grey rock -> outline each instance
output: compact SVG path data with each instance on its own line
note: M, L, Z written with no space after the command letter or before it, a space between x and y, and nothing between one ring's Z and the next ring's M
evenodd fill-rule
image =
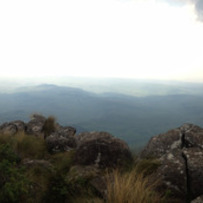
M202 195L198 197L192 201L190 202L193 203L203 203L203 195Z
M46 120L46 118L44 116L36 114L35 113L32 117L32 119L27 123L27 127L26 132L27 133L31 135L35 135L38 136L42 135L42 129L44 124Z
M190 191L190 195L192 199L199 196L203 194L203 150L199 148L185 148L183 151L184 154L187 158L187 167L189 180Z
M183 158L180 150L176 149L164 155L160 158L161 164L159 168L158 168L156 172L156 176L155 176L159 181L160 182L158 187L159 191L164 193L164 192L168 191L172 194L170 198L177 198L182 199L184 203L186 201L187 187L187 177L186 173L185 162Z
M104 175L104 172L94 165L83 166L79 165L76 165L71 167L69 172L66 178L66 181L68 184L71 183L73 184L79 180L83 179L84 180L88 181L89 185L95 189L99 195L100 196L104 199L106 199L107 195L107 181L114 181L113 178L113 174Z
M202 194L203 194L203 129L198 126L191 124L187 123L176 129L168 131L167 133L155 136L150 140L148 144L145 148L141 153L140 158L146 158L153 157L159 160L161 164L156 173L155 177L159 178L160 182L158 187L162 192L166 191L170 191L173 198L178 198L180 202L189 202Z
M64 137L55 135L50 135L50 136L46 138L46 142L47 146L49 152L54 152L52 153L56 152L69 151L76 148L77 144L76 143L76 138L72 136L68 137Z
M0 132L4 134L14 135L15 134L19 132L24 132L26 128L25 123L22 121L13 121L11 122L2 124L0 127Z
M190 147L197 147L203 149L203 129L197 126L195 126L191 127L191 131L190 129L189 131L185 133L185 141L186 141L188 145L188 149Z
M141 157L154 157L159 158L166 154L170 152L171 150L180 148L181 146L181 133L179 129L173 129L175 130L171 130L166 133L162 134L160 134L151 138L147 145L144 149L141 154Z
M75 136L76 130L75 128L69 126L63 127L64 126L59 126L56 132L54 133L57 134L59 136L66 137ZM53 132L52 134L54 134Z
M125 166L130 163L132 162L132 156L128 146L125 142L119 139L114 137L108 133L106 132L92 132L88 133L82 133L78 135L77 139L78 143L78 146L76 150L75 159L76 163L80 165L94 165L94 164L100 168L112 167Z

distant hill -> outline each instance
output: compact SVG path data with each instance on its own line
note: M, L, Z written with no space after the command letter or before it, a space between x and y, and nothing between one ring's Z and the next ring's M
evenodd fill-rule
M35 86L43 84L41 83L48 84L52 84L69 87L78 88L89 92L100 93L104 93L109 92L128 95L135 96L148 96L157 95L161 96L166 95L182 94L191 95L202 95L203 83L196 83L175 81L153 80L136 79L122 78L103 78L69 77L66 76L62 77L44 77L22 78L2 78L0 75L0 93L14 93L17 91L22 91L31 89Z
M41 113L45 115L54 115L61 124L75 126L79 132L84 131L107 131L118 137L123 139L128 142L129 145L139 147L144 145L149 139L152 136L179 126L186 122L194 123L203 127L203 97L201 94L197 95L183 94L173 94L161 96L149 96L141 97L129 96L117 93L102 93L98 94L89 92L78 88L50 85L44 84L44 85L25 87L17 89L15 93L0 93L0 122L6 122L10 120L20 119L25 121L29 120L29 116L33 113Z

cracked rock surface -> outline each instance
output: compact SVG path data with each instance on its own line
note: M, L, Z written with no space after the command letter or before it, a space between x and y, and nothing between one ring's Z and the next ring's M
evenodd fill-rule
M180 127L176 129L171 130L166 133L162 134L152 137L148 144L142 152L141 154L141 158L147 158L151 157L159 159L161 163L160 167L157 169L155 177L157 177L160 181L158 189L164 192L169 192L172 198L178 199L176 202L190 202L199 196L203 195L203 129L198 126L191 124L185 124Z

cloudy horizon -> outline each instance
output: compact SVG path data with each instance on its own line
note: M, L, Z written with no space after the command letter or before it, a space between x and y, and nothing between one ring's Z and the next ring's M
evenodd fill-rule
M0 1L0 52L1 58L0 62L1 72L1 77L40 77L51 76L108 77L148 79L169 80L179 80L203 82L203 42L202 38L203 34L203 3L199 0L100 0L49 1L47 0L25 1L26 0L15 1Z

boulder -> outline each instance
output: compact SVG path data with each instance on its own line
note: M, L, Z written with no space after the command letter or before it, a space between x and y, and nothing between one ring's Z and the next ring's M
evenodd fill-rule
M76 163L80 165L95 165L101 168L124 166L126 166L132 162L132 156L128 146L125 142L113 136L106 132L86 132L79 134L77 138L78 145L76 150L75 159Z
M147 145L144 149L141 154L142 155L140 156L145 158L147 157L154 158L152 157L159 158L168 153L172 150L175 149L180 149L181 145L181 133L179 129L174 129L167 132L168 133L158 135L151 138Z
M189 149L189 147L194 147L192 148L196 147L202 149L203 149L203 129L198 126L193 125L192 127L191 125L191 130L190 130L186 132L185 133L185 141L187 144Z
M33 135L40 136L42 133L42 129L46 120L46 118L44 116L36 114L34 114L31 119L27 124L26 133L31 134L29 135Z
M76 148L77 144L76 146L76 138L72 136L67 137L59 136L57 134L54 134L50 135L50 136L46 138L46 142L47 146L49 152L54 152L52 153L58 152L69 151Z
M4 134L14 135L15 134L19 132L24 132L26 128L25 123L22 121L20 121L16 120L18 121L14 121L7 123L5 123L0 126L0 132Z
M58 136L67 137L74 136L76 132L76 129L72 127L68 126L64 127L63 126L59 126L57 130L57 132Z
M202 195L198 197L192 201L190 202L193 203L203 203L203 195Z
M84 166L79 165L75 165L71 167L67 177L66 176L66 180L68 180L68 182L76 182L81 179L90 180L101 175L101 171L96 167L94 165Z
M104 199L108 198L107 197L107 181L114 181L112 172L111 174L105 174L104 171L103 171L94 165L83 166L79 165L76 165L71 167L69 172L65 180L69 184L76 184L82 180L88 182L88 186L89 186L94 189L94 192L96 192L98 196L102 197Z
M152 157L158 159L161 163L154 176L159 179L159 184L158 189L164 192L169 191L172 197L180 199L178 202L189 202L194 199L203 194L203 129L198 126L191 124L185 124L180 127L176 129L171 130L164 134L161 134L153 137L141 153L140 158L147 158Z
M155 174L156 179L159 181L158 190L161 192L170 194L170 199L173 198L177 198L181 200L186 201L187 187L187 177L186 173L185 162L180 151L178 150L174 150L164 155L159 159L161 163L160 168L159 166Z

